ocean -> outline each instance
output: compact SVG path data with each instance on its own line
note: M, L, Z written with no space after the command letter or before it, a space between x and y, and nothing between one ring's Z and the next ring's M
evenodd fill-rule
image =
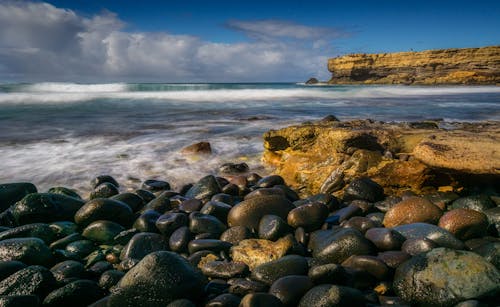
M30 84L0 84L0 183L24 181L33 182L42 192L53 186L65 186L86 192L90 190L89 181L98 174L111 174L126 188L135 188L143 180L152 178L168 180L176 189L209 173L216 174L219 166L226 162L246 162L252 170L262 174L269 172L259 161L263 148L262 134L267 130L319 119L331 114L342 120L370 118L385 121L418 121L428 119L442 119L445 126L447 122L500 120L500 87L496 86L309 86L291 83L223 84L130 84L122 83L100 84L52 83L34 83ZM199 141L211 142L213 154L207 157L182 155L180 151L183 147Z

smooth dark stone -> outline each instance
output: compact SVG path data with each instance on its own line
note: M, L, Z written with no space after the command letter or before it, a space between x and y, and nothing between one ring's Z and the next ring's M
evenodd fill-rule
M300 199L299 195L292 189L289 187L285 185L276 185L272 188L277 188L282 190L285 194L285 197L292 202L294 202Z
M31 183L23 182L18 183L9 183L0 185L0 212L5 210L14 204L18 201L22 199L27 195L31 193L37 193L36 187Z
M245 278L234 278L228 280L229 288L229 292L241 296L243 296L249 293L258 292L267 292L268 286L264 283L252 280Z
M453 192L441 192L438 191L438 192L422 196L427 199L440 208L441 210L445 210L447 206L451 204L452 202L460 197L459 195Z
M213 195L211 199L210 199L211 201L220 202L233 206L234 204L234 200L233 196L223 193L219 193L214 195Z
M285 276L290 275L307 275L308 269L308 265L307 261L304 257L296 255L288 255L281 258L260 265L254 268L252 272L251 277L253 279L270 285L278 279Z
M82 200L67 196L58 194L40 193L33 193L27 195L21 200L10 207L10 211L17 224L21 225L40 222L44 223L57 221L72 220L75 213L82 207L84 203Z
M227 222L227 216L232 207L232 206L222 202L212 201L208 201L199 211L203 214L208 214L214 216L218 219L223 222Z
M353 288L326 284L318 285L311 289L303 296L298 305L300 307L312 307L335 306L344 306L361 307L365 306L365 300L362 292Z
M158 220L161 215L159 212L152 209L147 209L149 210L144 211L135 221L132 227L136 229L140 232L147 232L158 233L159 231L156 225L157 220Z
M93 190L94 189L104 183L110 183L116 186L116 187L120 187L119 186L118 182L111 176L109 175L100 175L95 178L91 180L90 184Z
M201 200L206 199L210 199L214 195L221 192L220 187L215 177L211 175L202 178L196 183L186 192L185 196L188 198L195 198Z
M381 225L376 223L370 219L366 217L355 216L346 221L342 222L341 226L345 228L352 228L356 229L362 233L364 234L370 229Z
M42 223L34 223L32 224L28 224L13 228L0 232L0 241L8 239L16 238L29 237L33 237L41 239L47 244L49 244L55 240L56 234L50 226L50 225Z
M229 286L225 280L221 279L218 279L214 278L216 279L211 279L206 285L204 289L205 294L212 297L215 296L225 293L227 293L227 290Z
M189 213L193 212L200 211L203 206L203 205L202 201L198 199L193 198L191 199L187 199L182 202L179 206L179 210L184 212Z
M373 211L374 207L374 204L369 202L365 200L354 200L350 202L350 204L358 206L362 211L362 215L365 215Z
M377 278L376 278L371 274L366 271L352 268L348 267L344 267L346 272L346 280L344 284L345 286L365 291L369 291L370 289L374 289L379 282Z
M17 222L16 222L14 217L10 209L6 209L6 210L0 213L0 226L10 228L18 226Z
M190 231L188 227L184 226L183 226L174 231L171 235L169 239L169 246L171 250L179 253L188 251L187 250L188 244L191 239L193 238L193 234Z
M126 204L130 207L133 212L137 212L139 210L143 207L145 203L141 197L136 194L127 192L125 193L121 193L117 195L112 196L111 199L120 201Z
M383 224L383 221L385 214L380 212L374 212L376 213L371 213L365 216L374 222L375 224L380 225L380 228Z
M95 302L94 302L87 307L108 307L108 304L109 296L107 296L103 298Z
M255 185L262 177L256 173L251 173L247 175L246 179L249 185Z
M276 188L259 188L245 195L244 200L247 200L255 197L268 196L278 196L285 197L285 193L282 189Z
M76 223L82 227L86 227L91 223L98 220L107 220L115 222L125 227L129 227L132 223L135 216L129 206L119 201L110 199L102 199L94 199L86 203L77 211L74 217Z
M490 232L491 233L496 236L500 236L500 207L496 207L484 211L483 213L487 216L489 224L490 224L489 228Z
M220 234L226 230L226 226L220 220L213 216L199 213L200 212L194 212L189 215L189 228L191 232L196 233L209 233Z
M221 187L222 187L230 183L226 178L218 176L215 177L217 182L220 188Z
M264 215L259 222L258 233L259 238L274 241L282 237L287 233L291 231L290 227L281 217L274 215Z
M43 302L43 306L67 306L84 307L98 300L104 296L104 292L102 290L94 281L88 280L77 280L49 293L45 298Z
M65 249L68 244L79 240L83 240L84 238L78 233L75 233L71 234L50 244L49 248L53 250L56 249Z
M101 275L99 279L98 284L102 289L108 290L112 287L116 285L125 274L126 273L116 270L107 270Z
M226 279L243 276L248 272L248 266L241 262L234 262L216 261L212 261L206 263L201 266L201 269L204 275L213 278L222 278Z
M344 193L344 201L348 202L354 200L365 200L370 202L374 202L382 200L384 196L384 192L382 187L377 183L368 178L358 178L360 179L355 179L345 188Z
M232 196L237 196L240 194L240 190L238 186L232 183L229 183L221 188L221 192L225 194L234 195Z
M218 296L209 301L205 306L206 307L238 307L240 303L241 299L240 297L233 294L227 293Z
M167 307L196 307L196 305L194 303L187 299L178 299L168 304Z
M387 265L381 260L374 256L359 255L355 255L350 257L343 262L342 261L342 266L350 268L367 272L379 280L386 280L389 276L390 271Z
M0 296L0 306L5 307L36 307L40 306L40 299L35 295L15 295L11 296Z
M401 247L401 251L402 251L412 256L416 255L420 253L424 253L429 251L437 247L439 247L435 242L429 239L425 238L412 238L414 239L409 239L405 241Z
M232 246L232 244L224 241L213 239L200 239L196 240L196 239L189 242L188 247L189 253L192 254L198 251L203 250L209 250L217 253L225 250L227 253Z
M67 196L79 199L83 199L82 198L75 190L69 188L63 187L51 187L47 192L47 193L56 194L66 195Z
M340 284L344 282L347 277L347 275L344 268L338 264L328 263L330 264L325 264L313 266L309 269L308 275L311 280L316 284Z
M69 243L66 247L65 250L66 250L68 254L67 255L72 259L81 260L97 249L97 248L93 242L89 240L80 240Z
M197 267L198 267L199 263L200 263L201 259L209 255L213 255L217 257L217 256L215 253L215 252L207 250L201 250L191 254L187 259L192 266Z
M50 270L57 281L63 281L63 280L75 277L79 279L81 278L85 278L87 274L85 268L83 264L77 261L71 260L67 260L54 265Z
M135 192L138 196L142 198L144 203L146 204L150 202L151 201L157 197L151 192L147 190L141 189L137 189L139 190L135 190Z
M175 230L183 226L187 226L188 222L188 216L184 213L167 212L159 217L156 221L156 227L162 234L166 236L170 236Z
M309 249L311 249L313 257L318 259L318 260L330 263L340 263L342 262L352 255L369 255L373 253L375 249L372 243L366 239L364 237L359 231L352 228L341 228L336 230L320 230L312 233L309 242Z
M96 221L92 223L84 229L82 233L83 237L87 238L87 239L101 243L108 243L113 242L114 237L124 230L125 228L118 224L110 221L100 220L101 221Z
M500 242L496 241L498 242L493 242L485 244L482 245L472 250L477 254L478 254L491 263L499 270L500 270Z
M143 182L140 189L144 189L152 192L156 192L166 190L170 190L171 188L170 184L169 183L165 181L152 179L148 179Z
M1 261L0 264L0 281L4 279L18 271L28 266L22 262L14 260L9 260L11 261Z
M321 193L313 195L301 200L294 201L294 205L298 207L305 204L316 203L320 203L325 205L328 207L329 211L332 211L337 210L341 208L341 204L339 200L334 196L329 194Z
M303 205L294 209L289 212L287 217L287 221L289 225L295 228L299 227L303 227L307 232L313 231L319 229L323 224L325 220L328 215L329 211L327 206L319 203L312 203Z
M129 258L136 259L140 260L150 253L158 251L163 251L169 249L168 243L165 238L161 235L156 233L139 233L134 235L130 241L124 247L120 255L120 259L123 260Z
M52 253L46 244L40 238L13 238L0 241L0 261L11 261L13 260L22 262L29 265L33 264L46 265L52 261Z
M392 297L388 296L378 296L380 305L385 306L389 306L407 307L411 307L399 297L393 296Z
M93 276L95 277L99 277L101 275L106 271L113 269L113 268L112 264L106 261L99 261L95 263L88 268L88 272Z
M482 304L479 301L475 300L468 300L459 303L454 306L455 307L477 307L486 306Z
M237 226L229 228L221 234L220 239L220 240L228 242L234 245L234 244L238 244L240 241L254 237L253 233L247 228L243 226Z
M128 229L121 232L114 238L114 243L122 245L126 245L133 236L139 232L137 229L133 228L129 229Z
M361 214L362 212L361 208L359 206L352 204L354 205L349 205L346 207L340 209L332 213L325 219L325 223L334 225L339 224L349 219L354 216Z
M16 272L0 282L0 295L5 295L9 296L16 295L36 295L40 298L44 297L56 287L56 281L50 271L44 267L36 265L34 266L29 266Z
M140 260L131 258L128 258L120 262L117 268L119 270L124 272L128 271L140 262Z
M489 196L483 194L477 195L464 197L456 199L449 207L448 205L448 210L456 209L461 208L465 208L475 210L481 212L483 212L489 209L496 207L495 203L491 199Z
M271 175L262 178L258 180L256 184L254 185L256 189L257 188L267 188L272 187L276 185L284 185L285 183L284 179L281 176L277 175Z
M284 306L296 306L299 302L302 296L314 286L313 282L311 280L308 276L294 275L290 275L281 278L275 281L271 286L269 290L269 293L275 296L282 302Z
M71 221L57 221L49 224L50 227L53 231L58 239L62 238L71 234L73 234L79 231L79 229L78 225Z
M393 228L407 239L425 238L429 239L433 241L439 246L446 247L454 249L463 249L464 245L462 241L459 240L455 237L449 232L435 225L424 223L412 223L414 224L409 224L397 226Z
M379 211L384 212L384 213L388 211L397 204L401 202L402 200L402 198L397 196L389 196L383 200L379 201L374 204L374 207L378 209Z
M94 189L90 194L89 198L90 200L94 199L103 198L108 198L119 194L119 192L118 187L108 182L104 182Z
M225 174L233 174L244 173L249 171L249 167L246 163L242 162L244 163L226 163L222 164L219 168L219 172Z
M401 251L385 251L387 252L383 252L379 253L377 257L381 260L389 267L393 269L395 269L401 264L410 258L411 258L411 255Z
M295 237L296 241L304 246L307 246L309 241L309 233L305 231L306 230L302 227L298 227L295 231Z
M111 295L109 299L109 306L145 306L145 302L153 302L157 306L164 306L177 299L184 298L197 298L201 297L206 280L204 276L183 258L175 253L164 251L158 251L148 255L129 271L125 275L116 286L116 290Z
M406 239L401 234L396 231L392 229L387 228L383 228L372 228L368 230L365 234L365 238L369 240L380 250L386 251L387 250L400 250L401 246Z
M269 306L278 307L283 306L283 305L279 299L275 296L267 293L251 293L246 295L242 298L242 299L239 306L242 307L252 307Z
M159 195L155 198L148 202L140 211L142 213L148 210L152 210L156 211L161 214L162 214L171 209L172 207L171 201L170 199L171 195L170 191L164 191Z

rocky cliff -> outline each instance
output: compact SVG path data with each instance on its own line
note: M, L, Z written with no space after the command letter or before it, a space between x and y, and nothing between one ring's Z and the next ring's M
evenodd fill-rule
M492 46L490 47L455 49L429 50L418 52L408 52L373 54L353 54L329 59L328 68L332 76L328 83L333 84L500 84L500 46Z

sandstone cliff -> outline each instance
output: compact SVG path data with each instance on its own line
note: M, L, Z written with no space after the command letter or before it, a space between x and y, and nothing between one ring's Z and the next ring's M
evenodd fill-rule
M457 123L453 130L440 129L436 122L410 123L389 123L358 120L349 122L323 121L273 130L264 134L264 161L276 167L275 172L283 177L286 182L306 195L320 192L341 195L343 189L352 179L367 176L382 185L387 193L400 193L406 190L411 190L418 193L427 186L441 186L456 190L471 184L489 184L500 181L500 122L495 122L475 124Z
M355 54L329 59L328 68L332 76L328 83L333 84L500 84L500 46L490 46L492 47L453 49L431 50L416 52L408 52L373 54Z

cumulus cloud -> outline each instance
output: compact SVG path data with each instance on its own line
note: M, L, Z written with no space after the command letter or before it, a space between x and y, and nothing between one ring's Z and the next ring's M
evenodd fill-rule
M125 32L125 23L109 11L90 17L80 16L71 10L58 8L46 3L18 1L4 1L0 6L0 81L83 81L87 82L106 81L210 82L267 81L283 81L302 80L313 75L326 79L328 75L326 64L327 55L331 57L330 40L342 34L334 29L306 26L284 21L229 21L227 27L246 33L250 38L247 42L231 43L219 43L208 41L189 35L175 35L164 32Z

